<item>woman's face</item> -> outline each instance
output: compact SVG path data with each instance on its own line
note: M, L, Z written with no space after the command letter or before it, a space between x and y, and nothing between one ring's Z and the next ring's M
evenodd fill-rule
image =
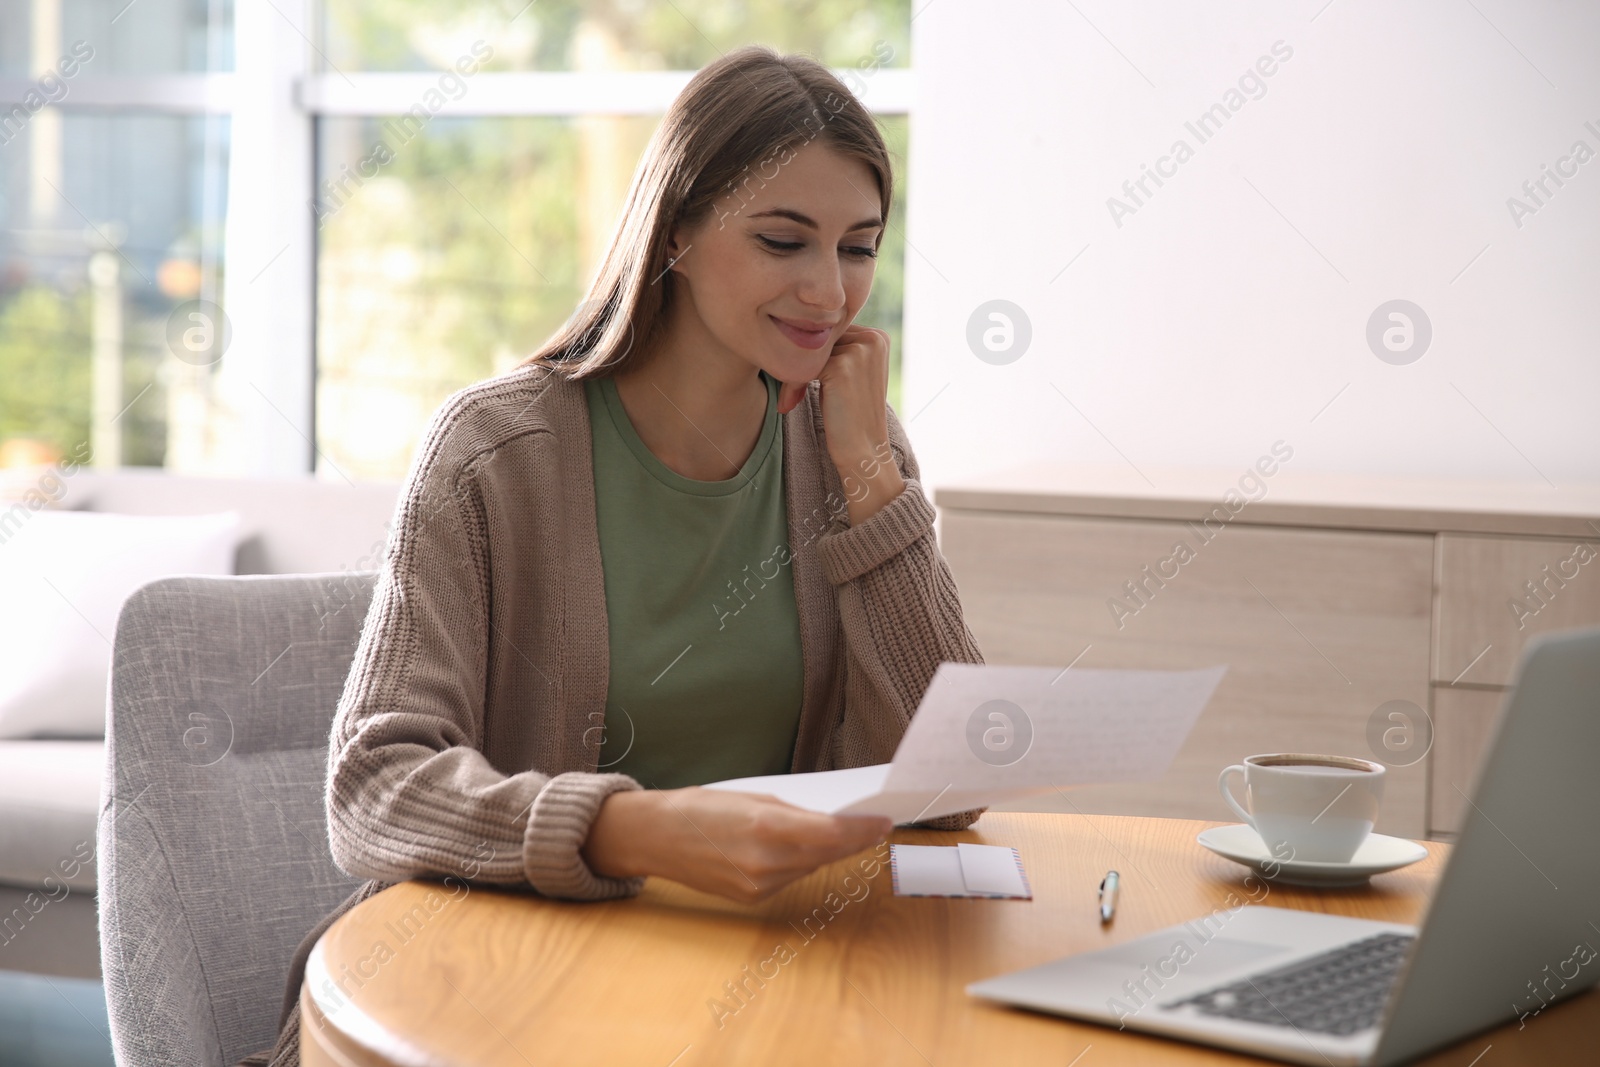
M751 166L747 184L717 201L711 215L696 228L676 231L668 255L681 257L671 266L686 284L687 307L693 309L710 340L783 382L805 382L817 378L835 343L870 295L881 230L879 191L874 172L862 161L842 155L819 139L795 150L791 159L780 166L781 153L763 166ZM780 320L804 332L787 330Z

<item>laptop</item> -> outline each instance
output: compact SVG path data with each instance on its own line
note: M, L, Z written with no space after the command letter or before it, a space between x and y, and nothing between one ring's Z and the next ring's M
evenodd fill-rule
M1593 835L1600 824L1600 628L1541 635L1527 644L1502 707L1458 837L1420 927L1263 906L1221 910L1108 949L1073 956L968 985L969 994L1010 1005L1319 1067L1398 1064L1514 1019L1531 1026L1542 1008L1589 989L1600 980L1600 850Z

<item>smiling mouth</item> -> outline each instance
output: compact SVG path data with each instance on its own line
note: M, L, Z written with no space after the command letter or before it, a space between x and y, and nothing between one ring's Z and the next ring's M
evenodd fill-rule
M790 340L801 347L812 349L820 348L826 341L832 330L831 326L814 330L802 329L774 316L769 316L780 331Z

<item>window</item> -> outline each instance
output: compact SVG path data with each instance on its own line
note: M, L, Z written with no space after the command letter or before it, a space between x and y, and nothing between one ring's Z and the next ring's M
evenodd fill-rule
M102 466L167 464L193 445L191 432L207 424L204 368L174 360L165 336L170 319L191 301L220 298L229 124L226 115L207 112L212 92L202 71L225 71L232 65L231 2L201 4L154 0L135 18L108 3L33 0L0 6L0 332L0 466L53 462L65 457Z
M430 414L450 392L514 365L544 341L581 300L606 245L637 161L667 105L698 67L748 40L814 55L840 73L881 119L899 183L870 302L859 318L900 338L910 13L904 0L769 4L755 9L709 0L621 0L608 4L507 0L292 0L240 6L235 50L234 4L220 0L29 0L0 13L0 99L20 99L44 72L39 17L58 7L63 54L81 37L95 54L38 110L0 150L0 466L65 454L91 440L96 464L157 465L180 471L387 480L402 478ZM427 100L427 123L401 117Z

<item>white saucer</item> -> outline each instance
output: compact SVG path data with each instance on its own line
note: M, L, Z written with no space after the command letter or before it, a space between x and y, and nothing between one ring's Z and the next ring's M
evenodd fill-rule
M1396 870L1426 858L1428 851L1416 842L1375 833L1370 834L1347 863L1277 860L1253 828L1242 823L1205 829L1196 838L1202 846L1219 855L1252 868L1264 878L1284 884L1324 888L1363 885L1373 875Z

